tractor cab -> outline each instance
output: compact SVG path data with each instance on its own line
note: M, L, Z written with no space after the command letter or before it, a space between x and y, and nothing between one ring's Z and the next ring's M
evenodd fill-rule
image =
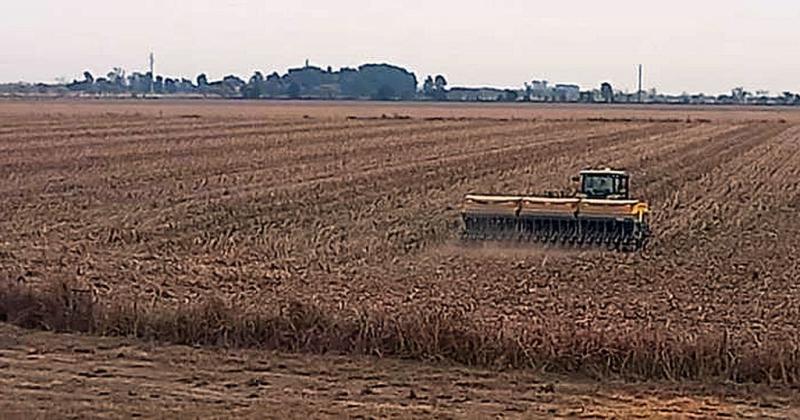
M598 169L596 170L585 170L580 172L580 189L579 196L584 198L593 199L629 199L629 176L627 172L623 171L607 169Z

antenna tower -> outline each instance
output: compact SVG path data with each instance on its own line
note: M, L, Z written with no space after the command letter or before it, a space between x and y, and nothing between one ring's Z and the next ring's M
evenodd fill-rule
M638 84L637 101L638 103L642 103L642 89L643 71L643 67L640 63L638 66Z
M154 66L155 59L154 58L154 54L152 51L149 56L150 81L150 93L154 95L154 83L155 79Z

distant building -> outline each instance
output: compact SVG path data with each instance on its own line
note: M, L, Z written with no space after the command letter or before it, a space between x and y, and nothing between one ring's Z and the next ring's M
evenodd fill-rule
M533 80L529 86L530 100L537 102L577 102L581 100L581 94L579 85L569 84L557 84L554 86L550 86L547 80Z
M530 86L530 90L531 100L536 101L548 101L552 100L552 91L548 85L548 81L544 80L533 80Z
M447 92L446 97L448 101L495 101L502 100L505 94L505 91L501 89L491 88L473 88L453 87Z
M596 98L599 94L596 93L596 91L582 91L584 92L580 92L580 102L585 103L592 103L596 102Z
M581 97L580 88L578 85L570 84L557 84L555 87L555 96L559 102L578 102Z

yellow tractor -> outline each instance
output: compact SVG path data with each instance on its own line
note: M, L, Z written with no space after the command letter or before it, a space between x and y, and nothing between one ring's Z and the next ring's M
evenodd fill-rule
M637 251L643 248L650 234L647 216L650 210L647 203L629 197L629 174L623 170L603 169L584 169L574 181L580 182L579 192L566 197L513 195L509 196L469 194L465 196L462 211L464 225L463 238L470 240L517 240L566 247L599 247L623 251Z

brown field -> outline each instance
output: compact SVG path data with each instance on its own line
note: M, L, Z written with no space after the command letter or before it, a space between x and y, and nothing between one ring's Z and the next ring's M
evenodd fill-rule
M0 318L21 326L226 349L260 349L353 357L364 356L527 373L600 381L617 380L762 384L772 389L796 389L800 380L800 290L798 265L800 190L800 113L789 109L577 107L322 103L174 102L63 102L0 102ZM591 164L630 169L634 194L651 202L654 238L646 251L638 255L590 251L541 251L522 246L465 247L458 242L458 203L465 192L526 193L569 186L570 175ZM368 414L435 414L497 413L449 401L448 411L362 411ZM536 414L542 402L534 399L505 414ZM18 383L8 379L0 386L14 388ZM352 404L372 404L362 397Z

